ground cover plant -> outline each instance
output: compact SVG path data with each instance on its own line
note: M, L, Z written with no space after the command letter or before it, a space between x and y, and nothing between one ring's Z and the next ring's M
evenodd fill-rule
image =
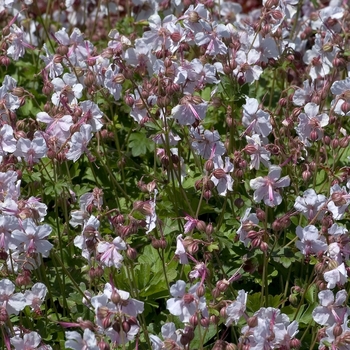
M169 350L350 349L348 290L350 243L348 228L350 197L350 37L350 13L347 1L272 0L235 2L216 0L170 0L60 1L4 0L0 2L0 72L0 310L1 348L18 350L41 349L140 349Z

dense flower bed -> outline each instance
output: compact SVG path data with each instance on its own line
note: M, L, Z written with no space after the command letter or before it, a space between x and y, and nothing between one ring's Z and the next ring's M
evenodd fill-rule
M163 0L65 1L0 0L0 68L1 72L0 103L0 341L3 349L58 349L93 350L122 349L185 350L350 349L348 293L350 238L347 228L350 200L350 123L350 9L347 1L296 0L230 1Z

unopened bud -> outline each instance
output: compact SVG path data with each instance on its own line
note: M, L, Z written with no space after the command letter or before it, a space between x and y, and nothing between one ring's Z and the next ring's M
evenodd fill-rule
M200 220L199 220L196 225L197 230L202 231L200 232L205 232L206 230L206 223L204 221Z
M209 327L210 322L209 318L201 318L200 322L201 326L205 328Z
M257 316L253 316L249 318L248 319L247 323L250 328L253 328L257 326L258 324L258 318Z
M193 23L198 23L200 18L199 14L195 11L191 11L189 15L189 21Z
M211 223L210 222L207 226L205 231L208 236L211 236L213 232L214 228L213 230L213 224Z
M342 206L346 204L346 199L344 198L344 194L341 192L335 192L331 194L331 199L337 207L338 207Z
M257 208L256 211L257 219L258 217L259 221L264 222L265 220L265 215L266 217L265 211L261 210L263 209Z
M193 302L194 300L194 296L192 294L188 293L187 293L183 296L183 300L185 304L189 304Z
M216 284L216 286L221 292L225 292L227 289L229 285L229 282L225 279L220 281L219 280Z
M341 335L343 331L342 326L338 324L336 324L333 329L333 333L334 337L337 337Z
M213 160L209 159L210 160L207 160L204 166L205 170L210 173L214 168L214 165Z
M7 311L5 307L1 306L0 309L0 323L2 324L6 324L9 318Z
M131 325L130 326L129 322L125 321L122 323L122 328L125 333L128 333L130 331Z
M134 248L130 247L128 248L126 253L129 259L131 260L135 260L137 256L137 252Z
M339 142L339 146L342 148L347 148L349 144L349 138L347 137L342 138Z
M341 108L340 106L342 112L345 114L347 114L350 110L350 103L349 103L345 101L344 101L341 106Z
M217 169L213 171L213 174L215 178L220 179L225 179L227 175L226 176L226 172L222 169Z
M312 174L311 173L309 170L305 170L304 172L303 170L302 177L305 182L309 180L310 179Z
M189 320L189 322L192 326L196 327L198 324L198 318L197 314L195 314L191 316Z
M203 285L201 285L197 288L196 293L198 297L203 297L205 294L205 289Z

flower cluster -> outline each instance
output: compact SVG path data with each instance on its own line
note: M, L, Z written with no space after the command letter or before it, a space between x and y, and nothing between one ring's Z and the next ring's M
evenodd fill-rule
M86 349L132 348L139 349L236 349L296 349L318 347L322 350L348 348L350 331L347 284L349 275L350 239L347 223L350 201L349 128L350 102L349 3L340 0L322 1L273 0L201 1L185 0L59 1L0 0L0 68L3 74L0 89L0 306L0 325L6 349L41 349L54 348ZM63 333L60 327L78 328Z

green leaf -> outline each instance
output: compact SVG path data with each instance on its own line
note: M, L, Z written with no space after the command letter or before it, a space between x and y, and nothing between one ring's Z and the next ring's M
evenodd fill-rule
M154 142L148 138L147 137L144 133L138 132L134 132L136 133L131 134L130 139L129 146L131 149L132 155L135 157L146 154L147 150L152 151L154 150Z
M207 248L209 252L213 252L215 250L219 250L219 247L217 243L212 243L207 247L209 248Z

